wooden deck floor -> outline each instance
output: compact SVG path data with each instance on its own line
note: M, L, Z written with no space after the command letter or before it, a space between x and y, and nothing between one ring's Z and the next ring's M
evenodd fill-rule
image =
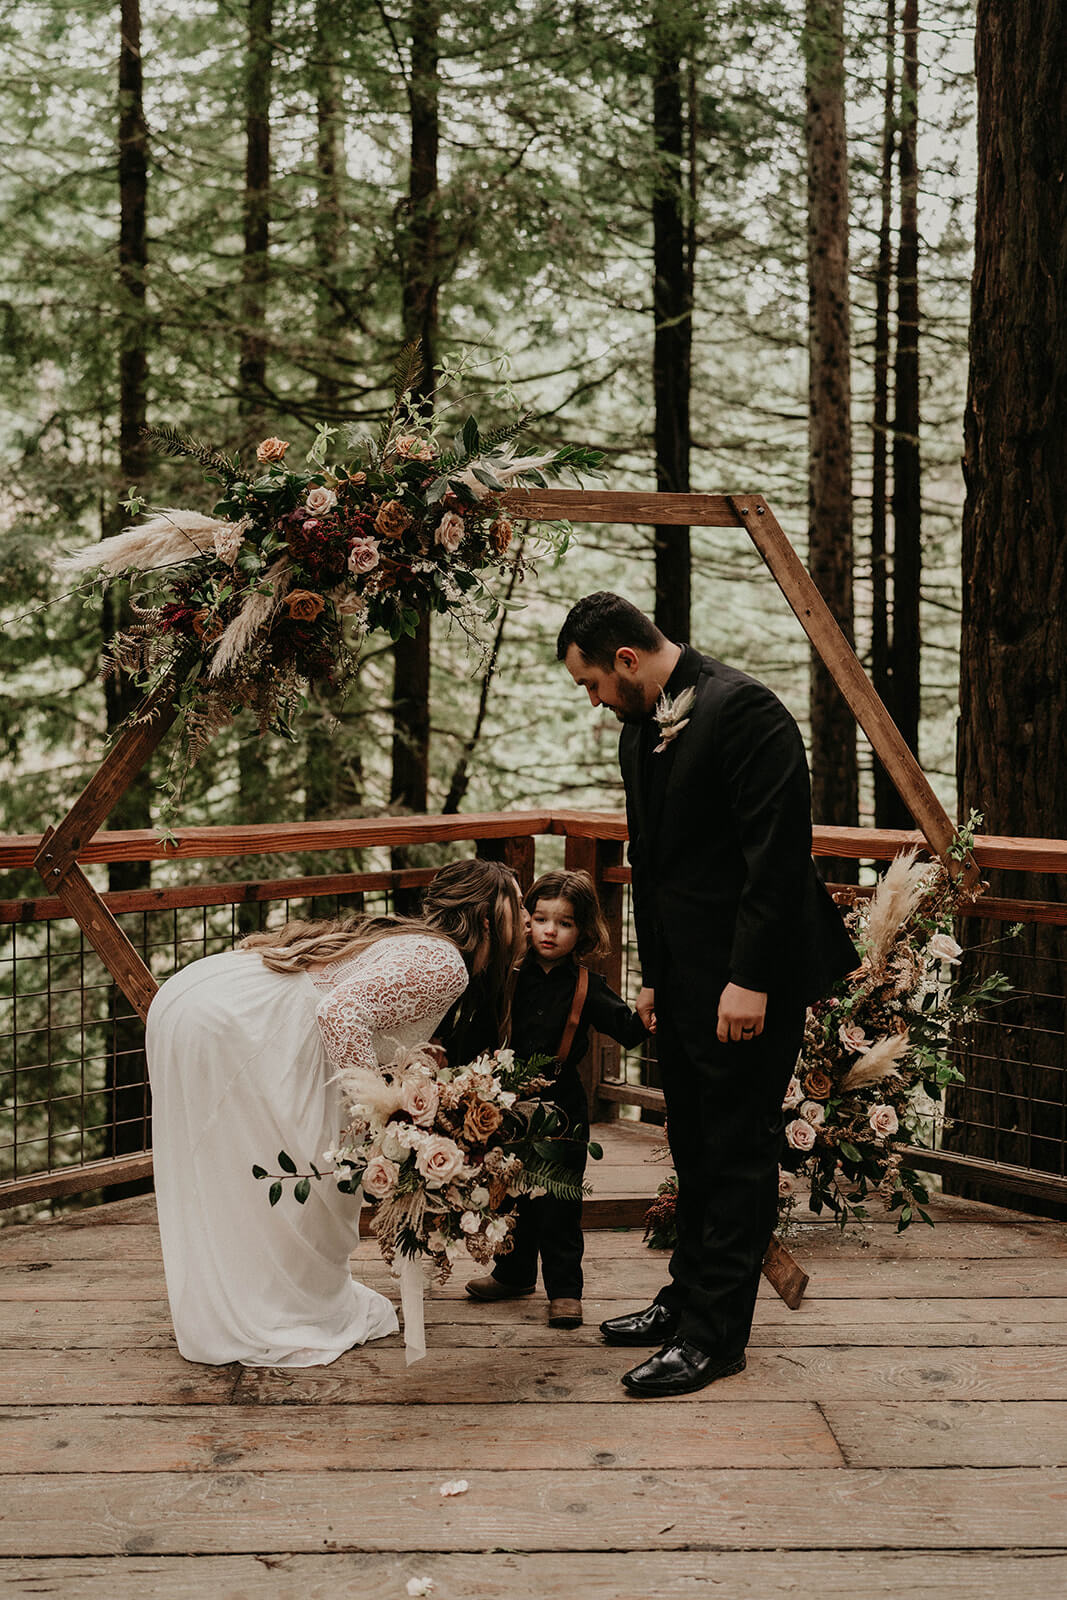
M429 1358L408 1370L396 1337L304 1373L189 1366L176 1354L169 1326L153 1207L148 1198L0 1233L0 1472L0 1594L86 1600L198 1597L202 1600L403 1599L409 1578L431 1577L436 1600L638 1600L713 1595L732 1600L793 1596L1053 1600L1067 1589L1067 1227L959 1202L939 1202L937 1232L915 1229L901 1241L883 1220L848 1238L813 1222L792 1246L812 1276L802 1309L790 1313L764 1284L747 1372L683 1400L627 1400L617 1378L631 1361L598 1340L600 1318L644 1303L662 1282L664 1264L633 1230L589 1233L586 1327L570 1333L547 1329L541 1297L489 1309L463 1297L464 1270L428 1303ZM600 1199L653 1189L661 1169L644 1165L646 1134L632 1129L611 1136ZM369 1243L356 1257L356 1274L386 1290L390 1280ZM464 1494L443 1498L441 1484L464 1478Z

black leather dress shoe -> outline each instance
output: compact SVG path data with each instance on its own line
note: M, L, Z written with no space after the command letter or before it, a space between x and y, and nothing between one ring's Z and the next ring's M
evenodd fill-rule
M721 1378L742 1372L747 1364L744 1354L732 1357L706 1353L685 1340L669 1345L623 1376L621 1381L630 1392L642 1397L666 1397L694 1392Z
M648 1307L637 1312L606 1320L600 1324L600 1330L608 1344L627 1346L661 1346L673 1339L677 1332L680 1315L657 1301Z

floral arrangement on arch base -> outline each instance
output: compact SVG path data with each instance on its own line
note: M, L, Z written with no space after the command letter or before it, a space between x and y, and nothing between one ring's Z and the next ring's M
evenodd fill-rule
M944 1122L944 1089L964 1080L950 1053L954 1028L1009 992L1007 980L999 972L968 986L955 976L963 953L951 932L960 905L974 898L941 860L922 860L913 850L894 859L869 898L856 891L839 891L845 922L861 955L860 967L808 1011L802 1051L785 1096L785 1148L779 1175L779 1223L787 1223L807 1187L809 1208L817 1215L829 1209L841 1227L866 1217L865 1199L875 1192L897 1216L898 1232L917 1219L933 1225L927 1210L928 1192L918 1171L907 1163L906 1145L933 1148ZM662 1247L673 1243L674 1175L661 1186L646 1218L646 1238ZM980 815L973 813L950 847L950 858L962 860L971 849Z
M509 487L546 484L548 477L597 472L603 456L581 446L567 446L538 455L516 455L515 442L533 420L528 412L485 434L472 415L448 438L445 415L415 393L423 369L418 347L406 347L396 368L393 406L372 439L351 428L322 427L302 466L287 463L288 441L264 438L249 466L170 427L145 430L163 454L194 457L222 491L210 517L192 510L157 509L147 521L58 561L59 572L137 578L142 591L131 601L135 622L109 643L105 671L121 670L149 692L168 675L176 677L180 758L190 766L238 710L250 708L266 728L289 734L308 682L342 689L352 675L367 634L413 635L423 615L444 613L473 637L504 608L520 604L490 586L494 570L512 589L530 565L527 539L517 539L501 504ZM557 558L565 550L570 530L547 528L538 534L543 549ZM356 454L344 462L327 462L337 435ZM135 514L150 509L131 489L125 508ZM465 374L463 363L441 376L452 385Z
M338 1074L349 1120L335 1148L322 1155L332 1168L301 1174L288 1152L279 1152L280 1173L271 1174L258 1165L251 1170L257 1179L271 1178L269 1202L278 1203L287 1179L295 1180L293 1195L300 1204L308 1199L311 1180L333 1177L342 1193L362 1192L372 1211L371 1227L386 1261L401 1257L428 1259L436 1282L446 1282L454 1262L465 1251L483 1266L510 1250L518 1198L543 1192L580 1197L586 1190L555 1158L555 1145L564 1134L560 1114L535 1097L550 1083L542 1074L543 1057L517 1063L512 1050L502 1048L458 1069L439 1065L437 1047L425 1045L399 1052L393 1063L374 1070L355 1066ZM590 1155L600 1157L600 1147L590 1143Z

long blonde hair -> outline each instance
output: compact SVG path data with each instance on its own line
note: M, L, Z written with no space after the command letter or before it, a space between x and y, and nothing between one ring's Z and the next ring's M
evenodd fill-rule
M451 862L440 870L426 889L420 917L386 915L342 918L324 921L291 921L278 930L251 935L241 942L240 948L257 950L267 967L285 975L357 955L383 939L413 934L448 940L460 951L469 972L488 932L489 944L487 964L463 999L465 1012L479 999L492 1010L501 1038L505 1036L509 1015L512 970L523 946L519 888L512 870L501 863L477 858Z

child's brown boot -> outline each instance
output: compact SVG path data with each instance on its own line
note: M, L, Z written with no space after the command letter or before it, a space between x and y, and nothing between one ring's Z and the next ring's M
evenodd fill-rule
M477 1300L486 1302L503 1300L531 1295L535 1292L536 1284L528 1286L513 1286L500 1281L490 1275L469 1281L465 1287L467 1295Z
M575 1328L582 1325L583 1318L581 1300L574 1298L556 1298L549 1301L548 1310L548 1326L556 1328Z

